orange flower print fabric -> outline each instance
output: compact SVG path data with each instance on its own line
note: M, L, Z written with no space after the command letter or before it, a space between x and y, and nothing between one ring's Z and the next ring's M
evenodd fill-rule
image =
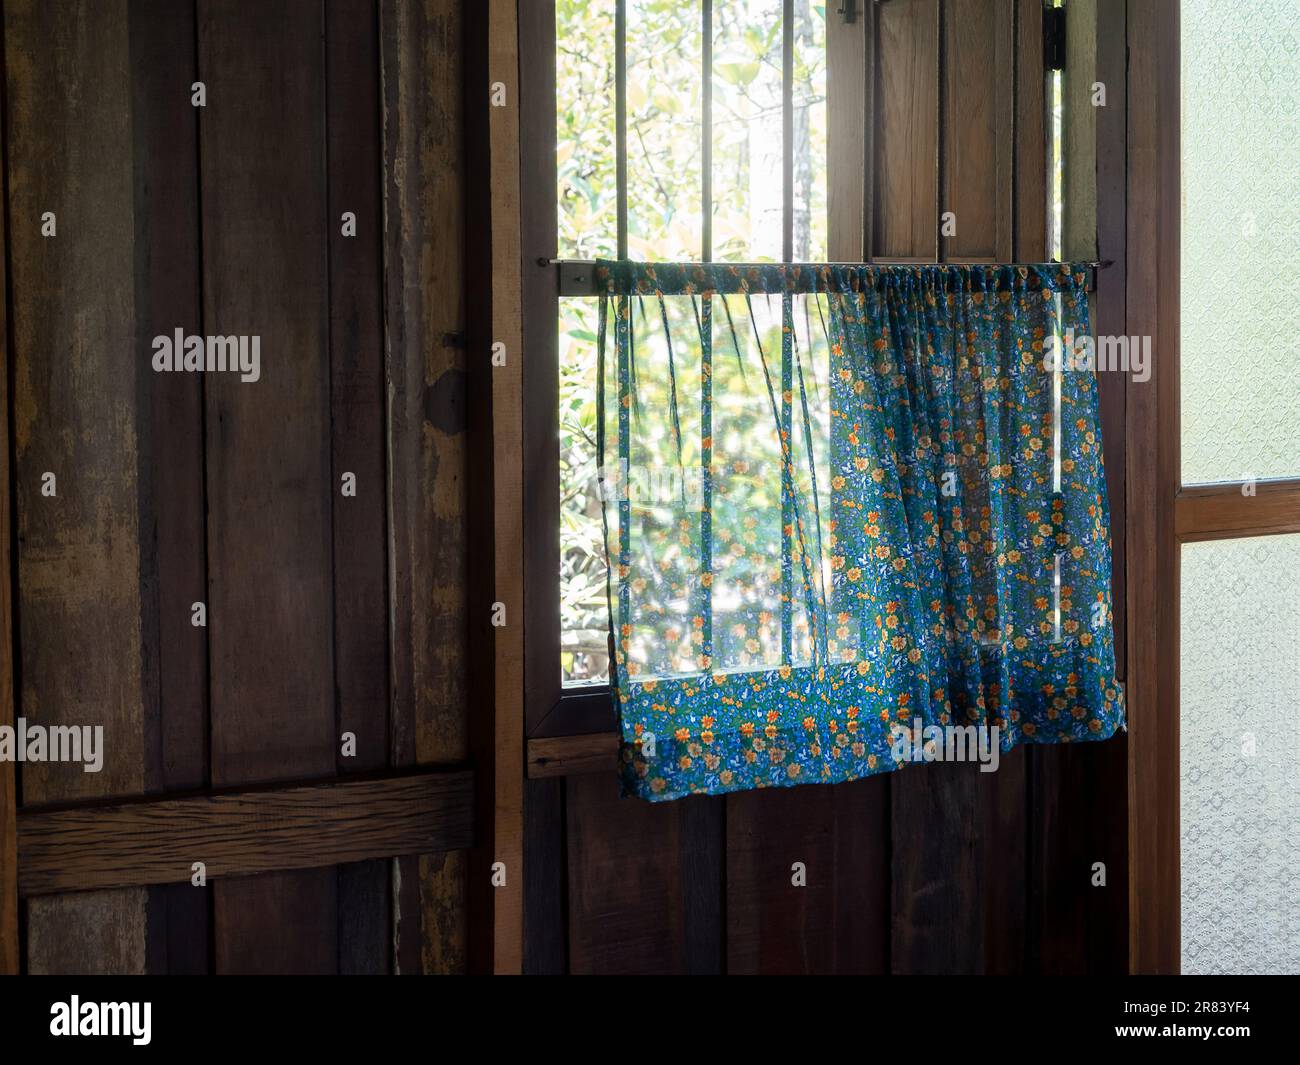
M912 764L935 729L984 730L1001 752L1018 744L1105 740L1124 724L1123 702L1115 676L1110 580L1111 550L1095 375L1085 364L1048 357L1089 332L1086 268L1071 266L738 266L601 262L597 444L609 566L613 692L622 729L621 770L625 792L654 801L764 787L847 781Z

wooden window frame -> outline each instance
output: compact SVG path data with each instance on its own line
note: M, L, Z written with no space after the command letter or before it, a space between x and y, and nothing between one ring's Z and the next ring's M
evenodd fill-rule
M558 378L558 298L561 293L580 290L573 268L557 263L554 0L538 0L520 7L520 61L522 328L526 356L523 368L524 659L524 727L529 777L556 776L608 766L618 745L616 718L608 685L563 686L560 676ZM1016 83L1009 72L998 87L998 118L1021 131L1012 152L998 160L1008 176L998 182L1008 193L997 204L997 251L984 259L955 259L935 226L933 254L921 259L891 258L888 220L879 216L879 204L885 193L873 164L881 119L876 103L882 73L876 43L884 29L878 1L829 8L826 30L828 259L847 262L991 262L1041 258L1045 249L1041 206L1012 198L1013 185L1045 188L1045 97ZM1007 37L999 43L1016 69L1043 65L1043 0L998 0L1006 6ZM944 29L937 4L935 33Z
M1129 846L1130 968L1133 973L1179 973L1181 966L1180 746L1179 738L1180 560L1182 544L1229 538L1244 538L1300 532L1300 477L1260 482L1255 497L1243 497L1240 483L1183 486L1181 482L1180 339L1181 40L1179 2L1130 2L1127 8L1129 49L1128 114L1128 333L1153 337L1154 370L1148 383L1128 382L1130 439L1128 450L1128 566Z
M559 569L558 333L559 315L557 272L553 265L558 249L556 154L555 0L539 0L519 7L522 328L526 352L523 369L523 405L524 609L524 717L526 737L613 732L614 718L608 685L581 691L563 688L559 667L560 630Z
M571 285L557 259L555 107L555 0L538 0L520 7L520 94L523 302L523 332L527 352L524 368L524 514L527 532L524 548L525 627L524 700L525 733L529 741L529 775L555 775L558 765L589 764L592 749L599 759L614 751L617 726L609 684L564 686L560 676L558 378L558 296ZM874 24L874 4L858 5L850 22L842 12L827 11L827 205L830 257L859 262L869 245L870 185L867 169L870 130L863 130L860 116L870 113L871 88L864 59ZM583 749L563 758L544 744L534 749L535 741L580 736ZM791 252L792 181L786 180L783 245L787 262ZM787 107L785 168L792 165L790 112ZM620 205L619 247L626 249L626 204ZM703 260L712 258L707 226L703 238ZM792 36L785 34L785 63L791 63Z

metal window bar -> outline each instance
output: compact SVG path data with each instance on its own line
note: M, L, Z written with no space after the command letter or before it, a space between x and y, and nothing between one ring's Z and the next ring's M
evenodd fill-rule
M628 258L628 192L627 145L627 0L616 0L615 17L615 87L617 252L619 259Z
M1049 221L1049 254L1053 260L1060 261L1064 254L1063 209L1058 212L1056 190L1060 187L1063 201L1064 185L1063 81L1061 70L1054 66L1048 76L1051 95L1051 120L1048 135L1048 201L1046 208ZM1052 375L1053 475L1053 496L1060 495L1062 484L1061 419L1062 370L1059 362ZM1062 635L1062 554L1059 550L1053 553L1052 573L1053 641L1059 643ZM1064 304L1061 295L1057 293L1052 302L1052 329L1061 351ZM1060 9L1062 0L1053 0L1052 7Z
M786 291L782 296L781 337L781 410L780 431L785 457L782 463L781 572L781 633L782 663L788 665L793 663L793 612L794 582L792 548L793 544L794 503L793 374L793 353L791 332L787 325L792 319L792 295ZM793 262L794 146L793 82L794 72L794 0L782 0L782 257L784 262Z
M563 297L596 297L602 295L594 276L595 260L575 260L541 259L538 266L556 269L557 294ZM1060 265L1059 261L997 263L992 260L949 260L939 263L929 259L891 259L875 258L869 263L829 263L813 265L847 266L872 266L911 265L935 267L1000 265L1014 267L1039 267ZM1081 263L1091 271L1088 286L1089 292L1096 291L1097 271L1112 265L1111 259ZM741 263L729 262L715 263L705 258L705 265L719 265L738 268L742 271L750 267L771 268L772 263Z
M702 505L700 515L700 612L702 620L700 662L701 668L711 668L713 663L713 546L712 513L713 509L712 382L713 296L702 297L702 312L699 326L701 350L701 435L700 448ZM701 126L701 257L704 262L712 259L712 178L712 59L713 39L712 0L702 0L701 59L703 80Z

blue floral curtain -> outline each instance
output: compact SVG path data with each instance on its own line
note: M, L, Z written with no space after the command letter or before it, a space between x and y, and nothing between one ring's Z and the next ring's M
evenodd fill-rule
M600 262L598 450L610 577L611 679L622 729L621 769L626 792L654 800L761 787L846 781L939 757L962 757L962 742L991 742L994 753L1021 743L1103 740L1124 723L1113 653L1108 520L1095 378L1092 370L1046 358L1056 340L1088 336L1087 270L1073 266L745 266Z

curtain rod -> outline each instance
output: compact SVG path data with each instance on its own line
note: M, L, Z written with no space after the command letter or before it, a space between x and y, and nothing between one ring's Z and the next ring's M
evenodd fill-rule
M559 295L563 297L595 296L600 294L594 279L595 260L557 259L543 257L536 260L539 267L557 267ZM1062 265L1057 261L999 263L991 260L956 260L941 262L925 259L882 259L864 263L839 262L817 263L811 265L844 266L980 266L1045 267ZM713 262L700 262L698 265L734 267L742 269L797 266L810 264L771 262L763 263ZM1093 260L1074 263L1090 268L1091 274L1087 290L1095 291L1097 287L1097 271L1113 265L1113 260Z

